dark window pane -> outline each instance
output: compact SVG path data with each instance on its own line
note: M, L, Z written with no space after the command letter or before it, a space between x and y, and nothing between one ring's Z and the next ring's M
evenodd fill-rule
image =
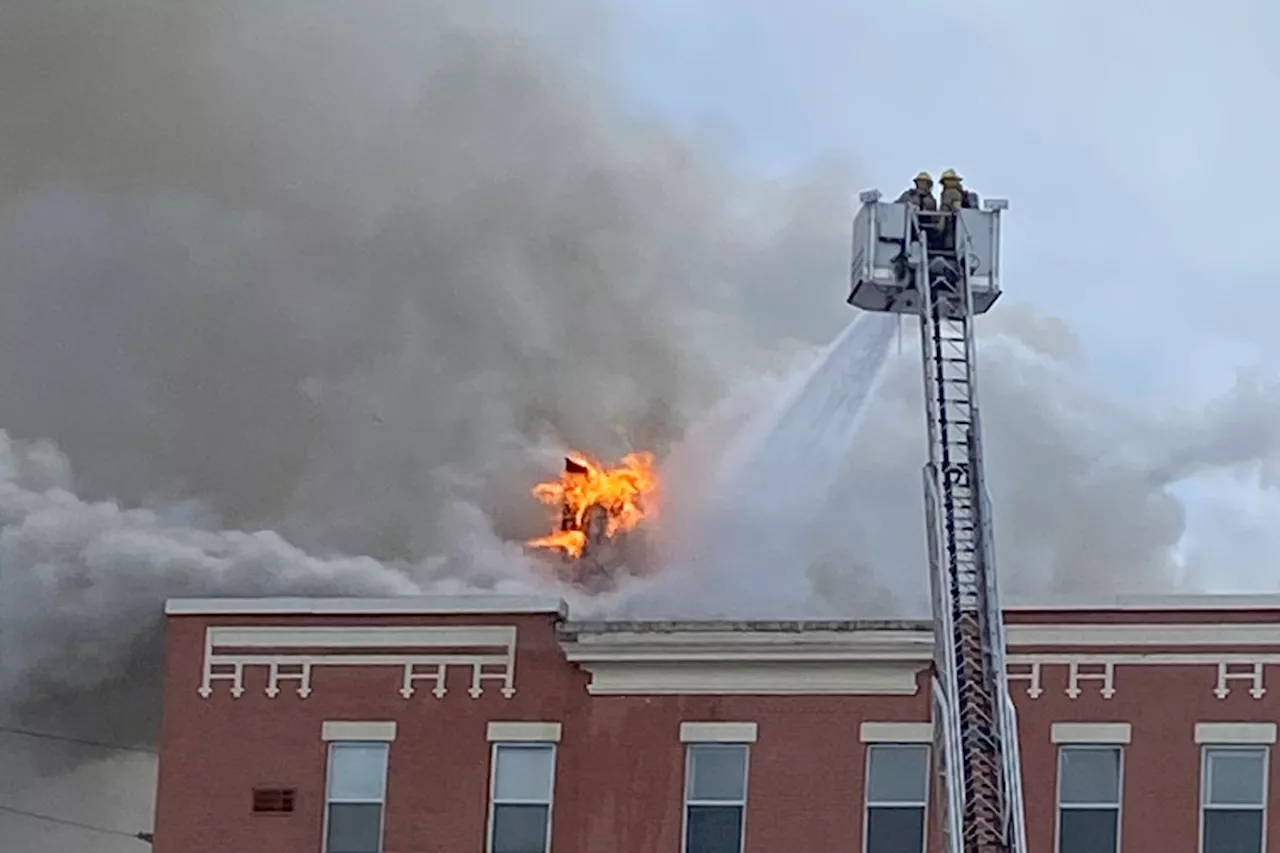
M1118 809L1061 809L1059 820L1059 840L1058 853L1112 853L1116 850L1118 827Z
M382 804L360 804L330 803L329 807L327 853L380 853Z
M1261 853L1263 846L1263 812L1259 810L1206 810L1204 817L1204 836L1203 853Z
M1060 804L1119 804L1120 752L1119 748L1099 747L1063 747L1060 751L1060 769L1059 800Z
M689 806L686 833L686 853L741 853L742 816L742 808L735 806Z
M878 745L869 747L869 764L868 803L921 804L926 803L929 774L929 747L922 745Z
M1253 748L1213 748L1206 751L1207 798L1206 805L1240 805L1261 806L1263 802L1264 778L1266 770L1266 750Z
M547 844L547 832L548 810L547 806L531 805L496 805L494 811L493 836L492 853L543 853Z
M744 797L747 748L741 745L719 744L715 745L699 745L690 747L690 767L691 779L689 799L696 801L741 801Z
M879 807L867 809L866 853L920 853L924 850L925 808L890 808Z

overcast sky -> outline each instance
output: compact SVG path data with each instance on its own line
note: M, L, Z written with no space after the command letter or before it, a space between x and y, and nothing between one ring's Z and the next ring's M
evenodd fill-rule
M1272 368L1280 349L1271 325L1279 305L1280 209L1273 187L1280 141L1280 6L1258 0L1121 5L1100 0L977 0L960 4L935 0L872 3L820 0L783 4L766 0L615 0L620 48L614 68L641 104L729 151L746 168L781 174L828 155L849 159L868 184L896 194L916 170L956 167L981 194L1011 198L1004 249L1006 294L1066 320L1080 338L1094 373L1119 396L1195 406L1231 385L1239 368ZM1257 553L1256 522L1280 511L1280 500L1225 477L1182 490L1190 498L1193 537L1211 551L1251 530L1248 550ZM1223 588L1250 584L1253 569L1222 567Z
M752 167L783 172L827 154L850 158L869 181L895 193L916 170L957 167L981 193L1012 198L1006 247L1009 294L1066 316L1118 382L1204 392L1234 364L1255 361L1273 345L1259 307L1274 298L1268 241L1280 232L1280 211L1268 189L1280 140L1280 117L1263 105L1280 91L1279 7L1264 2L1162 3L1160 15L1097 0L1029 3L987 0L959 5L935 0L872 4L814 0L786 5L760 0L650 0L616 4L622 18L620 72L645 103L692 130L718 137ZM1138 311L1155 314L1149 324L1135 322Z

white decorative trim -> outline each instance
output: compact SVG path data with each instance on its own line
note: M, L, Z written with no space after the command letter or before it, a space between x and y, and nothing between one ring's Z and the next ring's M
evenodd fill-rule
M395 740L397 735L397 723L393 721L377 722L343 721L323 721L321 737L324 742L339 741L370 741L391 742Z
M901 743L905 744L922 743L932 743L934 739L934 725L929 722L879 722L865 721L860 724L859 736L862 743Z
M297 695L304 700L311 694L312 671L319 666L399 667L403 671L400 695L407 700L415 694L417 681L433 682L432 694L439 699L446 695L446 674L449 666L470 666L472 674L469 695L478 699L483 693L483 681L502 681L501 695L510 699L515 693L514 683L517 630L513 625L491 626L423 627L409 626L307 626L303 627L213 626L206 628L201 684L198 693L206 699L212 695L212 681L231 681L230 695L236 699L244 694L244 669L249 666L267 666L266 697L277 698L282 680L298 682ZM368 649L378 650L372 653L359 653Z
M1248 681L1251 685L1248 692L1251 697L1256 700L1262 699L1266 692L1264 684L1265 669L1264 664L1257 662L1252 663L1234 664L1226 662L1218 662L1218 669L1217 682L1213 692L1217 699L1225 699L1230 693L1229 681ZM1232 665L1247 666L1249 671L1232 670Z
M165 615L375 615L530 614L545 613L567 618L568 611L566 602L559 598L536 596L470 594L388 598L175 598L166 600Z
M1195 622L1176 624L1119 624L1106 622L1105 613L1099 613L1099 623L1063 625L1014 624L1006 626L1007 645L1011 647L1044 646L1073 646L1087 648L1103 646L1147 647L1211 647L1280 646L1280 623L1242 624Z
M1277 724L1273 722L1201 722L1195 724L1195 742L1199 744L1220 745L1233 745L1274 744L1277 740Z
M1006 659L1006 674L1008 681L1028 681L1027 695L1034 700L1043 694L1042 675L1044 666L1064 666L1068 668L1067 697L1074 699L1082 694L1081 682L1094 681L1099 683L1098 693L1104 698L1112 698L1116 692L1116 666L1211 666L1216 668L1217 676L1213 692L1214 697L1224 699L1230 692L1228 680L1246 680L1251 682L1250 695L1256 700L1265 696L1264 678L1266 665L1280 665L1280 653L1236 653L1225 651L1195 653L1157 652L1054 654L1009 654ZM1249 667L1244 671L1234 667ZM1025 671L1014 667L1028 667Z
M1114 678L1115 663L1111 661L1103 661L1094 663L1083 661L1071 661L1068 666L1068 685L1065 691L1066 695L1073 700L1080 697L1082 691L1078 684L1083 681L1095 681L1100 683L1099 693L1103 699L1110 699L1115 695ZM1082 671L1083 666L1100 666L1102 670L1086 672Z
M918 690L918 678L932 658L932 636L921 623L703 623L567 625L562 642L568 660L581 665L591 676L588 689L594 695L725 694L845 694L914 695ZM1044 667L1065 667L1065 696L1074 700L1091 694L1109 700L1117 695L1122 666L1214 666L1219 675L1212 694L1224 699L1230 682L1249 681L1249 695L1258 700L1265 694L1265 666L1280 663L1280 624L1099 624L1009 625L1011 652L1007 657L1009 683L1024 682L1026 695L1033 700L1044 695ZM1055 645L1080 649L1053 652ZM1044 651L1019 651L1030 646Z
M758 734L758 727L756 722L682 722L680 726L680 742L685 743L756 743Z
M1020 659L1015 659L1010 655L1006 659L1006 677L1008 682L1023 681L1029 682L1025 693L1032 699L1038 699L1044 692L1041 681L1042 673L1042 664L1037 661L1028 659L1030 656L1024 656ZM1029 668L1024 672L1016 672L1009 670L1013 666L1025 666Z
M1131 723L1119 722L1109 723L1097 722L1056 722L1051 725L1051 742L1055 744L1131 744L1132 728Z
M902 665L891 667L852 664L788 665L774 663L742 664L730 667L710 663L637 667L613 664L586 665L591 677L587 691L592 695L915 695L918 690L917 676L922 669L918 666Z
M700 630L686 626L669 629L625 630L577 626L561 641L568 661L581 665L592 676L587 689L592 695L733 694L780 695L823 694L915 695L918 690L918 677L932 658L932 636L928 631L878 628L837 630L799 626L794 630L753 629L750 624L736 629L732 624L707 624Z
M558 722L513 722L490 721L487 728L487 741L492 742L531 742L554 743L560 742L562 733L562 724Z

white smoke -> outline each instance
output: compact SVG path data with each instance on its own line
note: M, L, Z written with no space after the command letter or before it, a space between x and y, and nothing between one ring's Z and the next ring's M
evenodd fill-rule
M865 412L841 412L842 386L867 377L867 361L833 349L818 370L802 364L784 381L747 387L672 455L673 504L680 538L726 508L742 514L732 542L694 540L707 552L691 557L677 546L678 570L634 585L613 607L628 615L791 618L813 616L928 615L922 472L926 432L916 320L905 320L903 351L891 357L885 382ZM980 394L988 481L994 508L997 561L1009 603L1104 602L1111 595L1195 591L1231 572L1215 565L1218 556L1186 546L1186 511L1179 489L1212 476L1274 488L1280 452L1280 379L1255 371L1243 372L1234 388L1202 409L1141 404L1111 398L1088 372L1069 329L1014 302L978 320ZM794 421L819 408L833 413L790 434L770 435L781 404ZM750 483L716 481L714 464L692 462L699 456L751 471ZM1257 517L1247 525L1255 559L1277 544ZM1239 571L1244 588L1270 592L1280 586ZM1238 517L1218 520L1240 535ZM814 452L837 471L815 467ZM718 444L731 455L709 451Z
M816 612L810 571L822 566L841 574L848 560L827 566L832 546L843 540L838 493L861 424L875 397L897 323L892 316L863 313L808 367L796 371L718 453L709 454L715 468L699 475L706 485L693 491L688 477L671 497L672 516L662 526L664 571L661 576L628 601L627 611L655 615L700 615L803 618ZM847 616L867 609L864 602L844 602ZM684 464L678 452L669 459L671 469Z

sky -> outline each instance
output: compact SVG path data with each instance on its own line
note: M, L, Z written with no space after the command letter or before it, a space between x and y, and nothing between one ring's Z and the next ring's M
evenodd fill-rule
M748 171L782 176L824 161L846 161L863 186L896 194L919 169L958 168L979 194L1011 199L1004 237L1005 303L1024 301L1066 322L1077 336L1092 373L1118 397L1195 409L1231 385L1242 368L1273 372L1280 345L1269 324L1280 307L1273 243L1280 232L1280 206L1271 203L1271 179L1280 145L1280 119L1264 105L1280 91L1280 6L1257 0L1204 4L1173 0L1145 13L1138 4L915 0L875 4L830 0L629 0L606 0L607 15L586 8L583 28L547 27L581 64L618 82L625 109L682 128ZM1179 486L1191 509L1188 552L1265 554L1280 541L1265 521L1280 511L1280 499L1246 479L1217 475ZM102 811L74 815L85 821L132 829L148 824L151 796L148 768L131 769L121 765L95 765L85 789L118 795ZM23 836L37 853L69 853L89 848L80 830L22 824ZM1211 585L1227 590L1256 584L1271 567L1219 561ZM10 779L6 803L71 816L40 789L19 791ZM113 786L103 780L116 771L142 777L141 785ZM109 853L142 849L126 838L92 847Z
M1270 371L1280 359L1280 341L1271 329L1280 301L1274 240L1280 232L1280 207L1270 199L1275 150L1280 150L1280 116L1263 106L1280 88L1279 7L1265 2L1171 2L1154 12L1137 3L988 0L961 4L924 0L877 4L809 0L784 6L764 0L652 0L613 4L621 40L612 71L645 109L728 151L743 168L782 175L824 158L849 159L868 185L895 195L918 169L957 168L980 195L1010 198L1003 247L1005 301L1021 300L1068 322L1095 376L1120 398L1196 408L1232 384L1241 369ZM1257 554L1257 521L1280 509L1280 499L1234 477L1213 477L1175 487L1189 505L1188 549L1216 550L1249 530L1247 550ZM1248 585L1265 566L1224 566L1209 583L1226 589Z
M1258 99L1280 83L1280 57L1272 36L1280 11L1264 3L1166 4L1160 17L1100 2L1023 4L1017 2L853 4L812 0L787 7L757 0L729 4L712 0L654 0L641 4L616 4L624 23L619 75L647 106L691 130L719 138L749 167L782 173L824 156L849 157L870 182L894 192L917 170L958 167L978 191L1012 199L1005 250L1008 293L1061 313L1086 340L1102 374L1139 393L1172 389L1195 394L1220 384L1224 371L1271 354L1256 300L1273 298L1267 246L1280 214L1268 204L1246 216L1230 209L1234 192L1267 181L1280 127ZM1134 313L1152 316L1147 328L1135 326Z

